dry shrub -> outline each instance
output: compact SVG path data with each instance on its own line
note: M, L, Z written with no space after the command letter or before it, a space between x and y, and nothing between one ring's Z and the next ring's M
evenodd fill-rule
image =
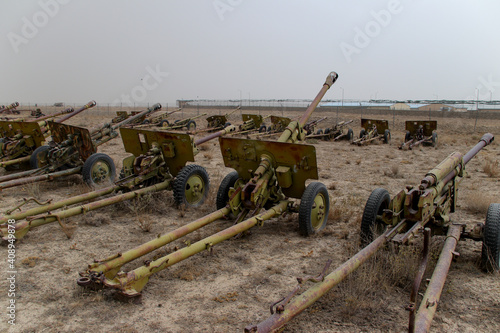
M82 220L86 225L90 225L96 227L98 227L104 224L109 224L110 220L107 214L103 214L95 212L88 212L83 215Z
M201 151L210 151L211 149L210 145L202 144L204 145L197 146L200 152Z
M327 188L328 188L328 189L333 191L337 189L337 184L334 182L333 182L329 184Z
M394 178L400 178L404 177L400 172L398 164L393 164L390 168L389 170L384 170L384 176Z
M172 272L172 276L179 279L186 281L192 281L203 274L204 270L194 264L190 262L188 264L186 261L186 263L177 269Z
M483 170L486 175L488 175L488 177L494 178L498 177L500 173L500 168L499 163L500 162L489 159L487 159L483 167Z
M363 160L360 159L356 160L356 165L360 165L362 161Z
M465 200L466 204L466 208L469 212L483 214L485 215L491 203L496 201L492 198L485 195L484 196L484 192L475 190L471 192L466 196Z
M346 197L334 199L331 199L330 204L330 210L328 216L328 220L332 222L348 222L354 214L354 208L360 206L361 202L361 197L353 195L349 195Z
M28 257L22 260L21 263L22 264L31 268L32 267L36 266L36 265L40 259L39 257L35 257L31 256L33 257Z
M340 312L343 321L347 321L354 317L359 316L362 311L371 312L383 305L383 298L395 288L401 288L406 293L410 292L421 259L422 241L415 245L398 247L397 251L385 249L379 250L375 255L362 265L339 285L333 302L339 303ZM441 246L441 240L435 243L431 243L429 262L427 269L427 275L431 274L436 258ZM354 253L360 249L356 246L352 246L350 250Z
M32 197L39 200L41 198L40 183L36 182L30 182L32 183L25 184L25 186L24 188L27 193L29 197Z
M213 154L211 152L207 152L203 154L203 158L204 157L209 160L213 159Z

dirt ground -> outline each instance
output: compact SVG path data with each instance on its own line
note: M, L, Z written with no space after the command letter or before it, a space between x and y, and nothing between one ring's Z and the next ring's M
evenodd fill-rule
M0 332L242 332L245 326L258 323L268 317L270 304L287 295L296 285L296 277L319 274L329 258L333 260L330 271L358 251L360 221L365 203L372 190L382 186L393 196L408 185L418 185L426 173L454 151L465 153L478 142L483 133L499 134L500 121L479 120L475 133L473 120L438 118L439 145L435 148L421 147L410 151L397 149L404 136L404 116L389 120L393 141L388 145L381 143L358 147L345 141L333 142L314 140L308 142L316 147L320 181L328 187L331 204L328 225L321 233L309 238L299 236L297 215L275 218L238 239L231 239L213 247L212 253L205 251L153 276L144 289L139 303L117 301L109 291L87 291L76 284L78 273L94 260L125 251L215 210L215 194L222 178L231 171L223 166L217 139L207 143L196 157L196 163L206 168L211 178L211 192L205 205L201 209L183 211L174 208L172 192L158 193L141 201L107 207L90 214L65 220L74 234L69 240L55 222L32 230L16 244L16 326L7 324L8 286L7 248L3 245L0 266L2 273L0 283ZM284 332L405 332L408 324L407 306L421 245L420 238L414 245L400 249L398 254L385 249L349 279L336 287L287 325ZM452 264L432 326L433 332L500 332L500 274L487 274L478 268L482 243L466 240L459 243L457 250L461 255ZM468 175L460 185L457 213L452 214L452 220L472 227L476 222L484 222L489 202L500 202L500 151L496 142L479 153L467 166ZM59 200L88 190L78 175L66 179L9 189L0 193L0 210L2 214L25 197ZM232 225L230 220L220 220L186 237L191 243ZM99 150L112 156L119 170L125 154L120 138L101 146ZM79 115L68 123L89 127L108 121L110 117L92 116ZM432 242L432 262L426 274L429 278L444 238L435 236ZM145 259L156 258L186 244L182 239L149 255ZM324 128L334 123L337 116L316 111L311 119L328 116L318 127ZM339 114L339 120L353 119L352 127L356 136L361 129L359 116ZM143 258L122 267L125 272L143 265ZM294 112L284 116L297 117L302 113ZM233 114L230 119L237 123L239 115ZM484 171L487 166L492 170L489 175Z

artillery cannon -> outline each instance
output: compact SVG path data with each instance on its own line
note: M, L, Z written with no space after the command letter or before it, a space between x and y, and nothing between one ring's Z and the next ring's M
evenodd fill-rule
M167 130L179 130L185 127L188 131L192 132L196 130L196 124L195 119L199 118L203 116L207 115L207 113L205 113L192 117L174 121L174 123L172 124L167 124L167 126L163 125L162 129Z
M167 119L169 115L171 115L182 110L183 109L179 108L173 111L153 116L147 116L142 122L143 125L155 125L161 127L170 125Z
M351 128L349 128L345 131L347 125L354 121L350 120L348 121L342 121L336 124L332 127L327 128L323 130L318 130L316 134L307 135L306 139L312 138L316 138L324 140L332 140L336 141L341 139L345 139L349 141L353 140L353 132Z
M69 238L62 220L66 218L135 198L150 193L172 189L175 203L180 206L195 207L202 205L206 198L209 188L209 176L204 168L195 164L186 165L187 162L194 162L194 157L198 152L197 146L235 130L235 126L229 126L224 129L194 142L189 135L185 134L132 128L121 128L120 130L125 150L132 154L123 160L123 165L119 179L111 186L84 194L17 213L12 213L30 200L25 200L22 204L7 212L6 216L0 218L0 236L4 239L9 238L8 223L9 219L17 221L12 234L18 239L24 237L28 231L33 228L57 221ZM71 206L111 194L115 196L77 206ZM58 209L65 209L58 212L53 212Z
M93 185L107 181L114 181L115 173L115 166L113 161L107 154L97 153L97 147L118 136L117 129L149 113L161 109L161 104L155 104L154 106L119 123L114 125L105 124L101 127L90 131L85 128L52 122L48 123L52 136L52 141L47 145L40 146L33 151L29 160L32 170L21 172L0 177L0 190L34 182L49 180L75 174L81 173L84 180L88 185Z
M361 126L362 128L358 139L352 141L353 144L362 145L369 143L376 140L381 140L386 144L390 143L391 137L390 131L388 125L388 121L384 120L366 119L361 119Z
M450 214L456 210L457 187L464 177L466 164L485 146L493 142L494 136L488 133L467 154L453 153L428 173L417 186L409 186L391 199L387 190L378 187L370 194L363 212L360 235L361 243L365 247L342 265L325 276L329 263L318 277L312 280L317 283L294 298L305 280L301 279L297 288L286 297L272 306L271 316L257 325L249 325L244 332L277 332L290 320L303 311L344 279L389 242L407 245L410 239L423 232L424 236L424 247L422 259L413 287L407 308L410 312L409 332L428 332L433 318L458 241L463 237L483 242L481 258L482 264L485 268L498 270L500 265L500 204L492 204L489 208L485 224L478 224L471 230L467 230L465 225L451 222ZM430 242L431 232L436 235L447 235L439 259L417 313L417 296L421 281L426 269L429 254L428 247Z
M306 179L317 179L318 175L314 146L295 143L306 138L303 126L325 93L337 79L337 73L331 72L322 88L299 121L291 122L277 141L265 141L222 137L218 137L225 165L235 169L223 179L218 190L216 202L217 211L126 252L95 262L88 267L86 271L81 273L77 283L82 286L94 286L115 288L118 293L127 297L135 297L140 295L151 275L204 250L210 249L217 244L241 233L271 218L290 212L299 213L299 224L301 232L306 236L317 232L325 227L329 209L329 200L327 188L319 182L314 182L305 187ZM127 273L119 271L123 265L219 219L230 215L237 216L234 225L202 240L153 261L146 261L145 265ZM296 205L291 198L301 198L300 206Z
M229 125L231 124L229 123L228 122L228 117L234 113L235 112L241 109L241 106L239 106L230 112L223 115L213 115L206 118L207 122L207 128L211 129L212 130L220 129Z
M327 117L322 117L322 118L312 121L308 122L304 127L304 131L305 130L307 135L309 135L313 134L317 125L318 124L323 121L327 119ZM316 134L320 134L319 132ZM321 132L322 134L322 131Z
M0 121L0 135L2 138L0 141L0 167L9 168L15 166L19 166L26 165L30 160L31 156L34 151L42 146L46 139L50 134L48 123L47 119L66 114L54 123L61 123L96 105L96 101L92 101L75 111L72 107L51 115L44 116L34 120L28 121Z
M15 110L19 105L18 101L13 103L7 106L2 106L4 107L0 108L0 114L20 114L20 112L16 110Z
M403 143L399 147L399 149L411 149L421 144L424 145L430 145L434 148L436 146L438 141L437 128L437 121L405 121L405 138Z

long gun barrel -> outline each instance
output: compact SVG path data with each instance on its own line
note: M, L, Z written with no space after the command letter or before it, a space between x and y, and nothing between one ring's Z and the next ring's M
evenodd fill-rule
M1 110L0 108L0 113L2 113L16 108L20 105L19 104L18 102L15 102L7 106L2 108Z
M95 106L96 104L97 103L93 100L92 100L77 110L55 121L57 123L62 123L70 118L71 118L84 111Z
M388 242L394 239L404 231L408 222L405 218L374 240L350 259L326 276L321 278L317 283L292 300L291 298L297 293L297 289L284 299L276 304L282 303L276 307L276 312L272 311L270 317L256 325L246 326L245 332L250 333L277 332L289 321L302 312L332 288L340 283ZM447 241L442 253L448 254L439 259L437 269L439 273L434 274L416 318L417 325L424 325L428 329L436 307L432 305L433 309L426 309L429 302L423 303L430 298L438 300L451 259L451 255L458 239L460 238L460 227L452 224L448 231ZM486 133L477 144L464 155L461 163L452 163L457 156L461 158L460 154L456 153L452 154L436 167L427 173L420 186L421 189L428 189L432 186L439 184L440 188L458 175L463 168L482 148L491 143L494 139L492 134ZM420 225L424 225L434 216L430 213ZM441 278L434 279L434 275Z
M61 116L59 115L69 114L73 112L74 110L73 106L68 108L62 111L52 114L39 117L39 118L27 120L30 122L38 122L56 117Z
M335 82L338 78L338 74L332 71L327 77L325 82L319 93L317 95L298 122L291 122L286 129L282 134L278 140L278 142L289 142L291 139L292 143L299 135L302 135L302 129L321 100L322 98L328 90Z
M160 103L157 103L152 106L146 110L145 110L118 123L110 127L114 130L115 130L132 122L152 112L159 111L162 107ZM178 110L174 111L175 112Z

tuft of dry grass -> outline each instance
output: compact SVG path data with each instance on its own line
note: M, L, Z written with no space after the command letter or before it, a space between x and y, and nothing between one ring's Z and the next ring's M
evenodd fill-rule
M328 216L328 220L332 222L349 222L355 211L353 208L361 206L361 198L353 195L348 196L343 198L337 199L331 199L330 204L330 210Z
M491 178L495 178L499 177L500 173L500 170L499 161L495 161L491 159L488 158L483 166L483 172Z
M82 220L86 225L90 225L96 227L98 227L104 224L108 224L110 223L110 219L108 215L95 212L88 212L83 215Z
M485 194L481 191L476 190L469 193L465 198L466 208L469 212L481 214L485 215L488 210L490 204L496 202L493 198L483 195Z
M333 191L337 189L337 184L334 182L330 182L332 183L328 184L328 188L327 186L328 189Z
M384 170L384 176L394 178L402 178L404 177L401 173L400 175L399 165L397 164L392 164L389 170Z

